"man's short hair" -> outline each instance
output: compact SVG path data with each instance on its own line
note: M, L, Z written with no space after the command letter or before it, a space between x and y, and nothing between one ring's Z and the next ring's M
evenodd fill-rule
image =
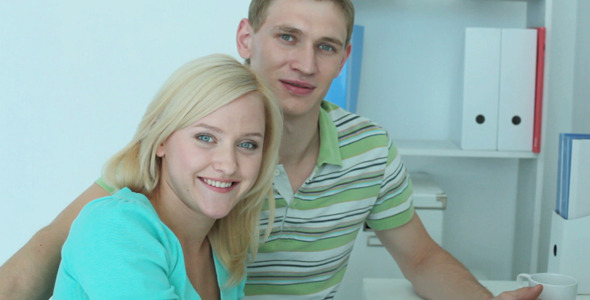
M275 0L252 0L249 8L249 12L248 17L250 24L256 33L261 27L266 19L266 15L268 8ZM345 46L349 44L352 33L354 22L354 6L351 0L314 0L317 1L329 1L340 7L345 17L346 28L347 34L345 42Z

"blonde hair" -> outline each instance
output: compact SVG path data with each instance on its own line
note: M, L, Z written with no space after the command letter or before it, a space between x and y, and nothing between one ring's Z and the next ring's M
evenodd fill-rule
M273 175L278 158L278 151L283 128L281 111L276 99L249 68L228 55L215 54L194 60L184 65L171 75L149 105L132 141L109 160L103 168L103 180L117 190L126 187L135 192L150 195L159 184L161 171L161 159L156 154L157 147L162 143L175 131L186 127L240 97L250 93L258 94L264 103L265 117L265 131L263 147L263 155L259 175L251 188L226 217L217 220L208 235L211 245L217 256L230 273L230 285L238 283L245 275L245 265L249 258L253 259L257 252L260 235L259 226L260 211L266 201L272 217L274 213L274 198L272 188Z

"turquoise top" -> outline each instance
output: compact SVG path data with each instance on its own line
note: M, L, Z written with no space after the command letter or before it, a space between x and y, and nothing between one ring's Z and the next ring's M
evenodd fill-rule
M111 196L95 200L87 204L73 223L68 237L62 249L62 257L57 276L53 299L201 299L187 277L182 248L180 243L172 231L162 222L148 199L143 195L125 188ZM213 253L214 262L222 300L241 299L244 295L243 291L245 279L236 286L224 288L229 278L228 272Z

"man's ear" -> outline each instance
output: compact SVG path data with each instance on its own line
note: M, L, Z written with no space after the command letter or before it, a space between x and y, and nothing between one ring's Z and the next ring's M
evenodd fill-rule
M251 48L250 50L252 35L252 27L251 27L248 19L244 18L240 22L238 27L236 39L237 45L237 49L240 56L244 59L249 59L251 54Z
M345 52L342 59L340 63L340 67L338 75L342 70L342 69L344 66L351 53L352 45L349 43L345 49Z

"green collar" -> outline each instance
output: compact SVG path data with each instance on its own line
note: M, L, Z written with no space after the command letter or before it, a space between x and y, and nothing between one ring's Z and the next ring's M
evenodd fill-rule
M342 166L342 157L340 151L338 135L338 131L333 121L328 112L338 107L326 101L322 101L319 117L320 147L320 149L317 164L317 168L325 164L330 164Z

